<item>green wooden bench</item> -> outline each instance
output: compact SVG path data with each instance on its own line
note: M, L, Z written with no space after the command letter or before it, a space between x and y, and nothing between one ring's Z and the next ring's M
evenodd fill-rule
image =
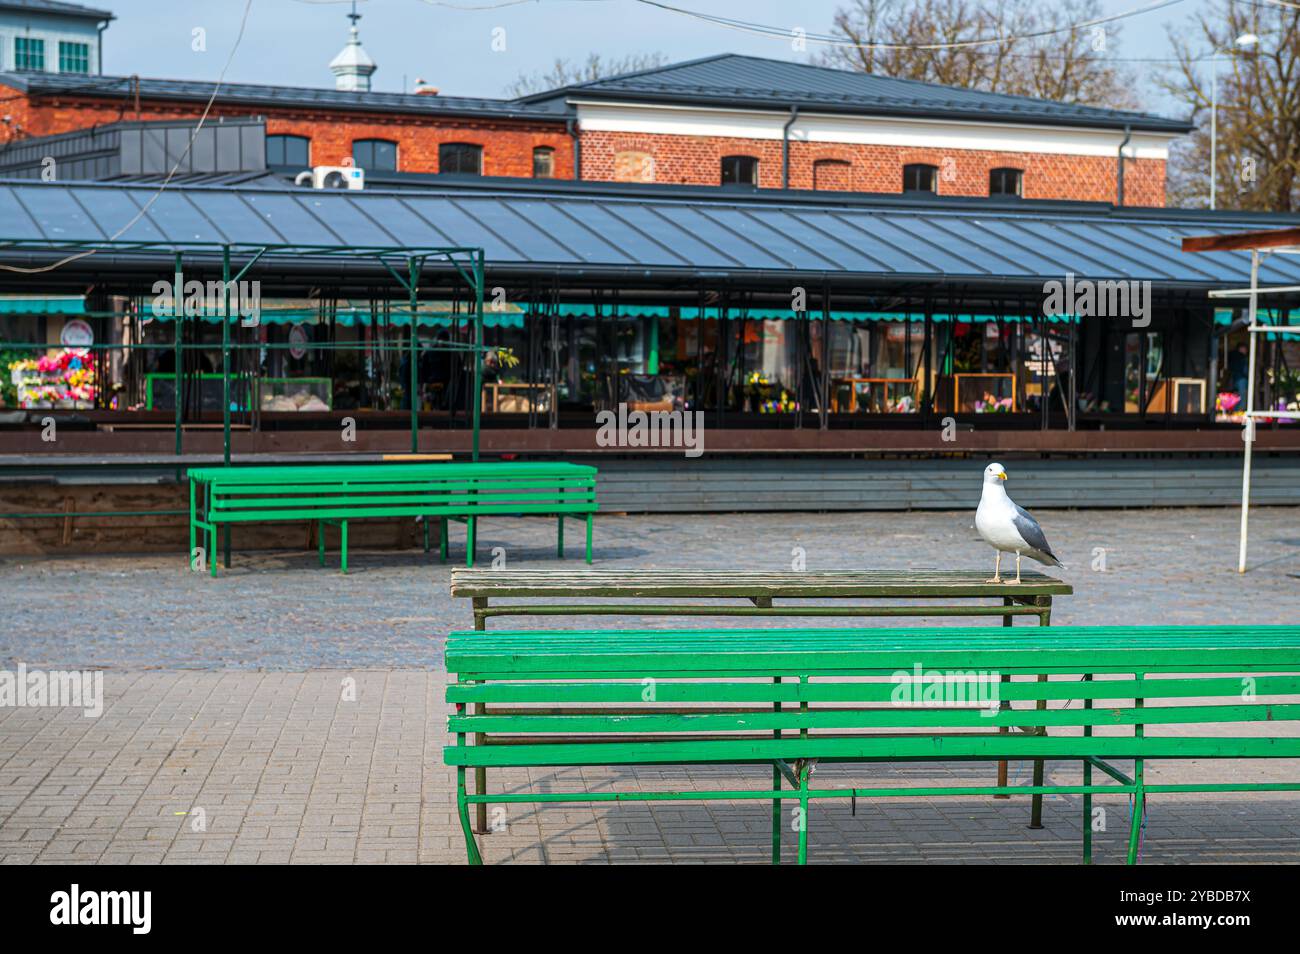
M217 571L217 530L225 527L225 564L230 565L229 529L233 524L281 521L315 521L318 526L318 554L324 566L325 525L340 528L341 570L347 572L348 521L373 518L424 517L425 550L429 550L429 519L438 519L440 557L446 560L448 545L447 520L466 522L467 565L473 565L478 520L483 516L510 514L557 514L557 555L564 556L564 519L586 519L586 562L592 561L592 517L596 510L594 467L562 463L390 463L210 468L190 469L190 552L193 556L200 533L209 542L207 562L214 577Z
M445 762L457 770L457 803L470 863L482 863L468 814L472 804L644 801L771 801L773 863L781 858L782 802L797 802L797 859L806 862L808 805L815 800L915 796L1081 794L1084 863L1092 859L1092 798L1117 795L1133 799L1127 861L1135 864L1145 801L1164 792L1300 791L1300 771L1295 781L1152 784L1145 779L1148 759L1300 758L1300 626L1085 627L618 631L454 632L445 647L453 743L444 749ZM641 765L770 765L772 782L732 790L528 791L468 794L465 773L473 767L626 766ZM817 786L811 780L817 762L995 761L1001 759L1071 761L1081 766L1081 782L1046 785ZM485 733L487 744L467 744L475 733ZM488 714L470 714L475 705L490 706ZM1133 759L1132 770L1113 764Z

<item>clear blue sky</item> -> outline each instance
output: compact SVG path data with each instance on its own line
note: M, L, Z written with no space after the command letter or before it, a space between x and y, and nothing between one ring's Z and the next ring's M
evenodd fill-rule
M421 77L447 95L498 96L519 73L545 70L556 58L583 59L590 51L612 57L658 50L674 60L731 52L805 60L784 41L752 35L688 19L627 0L535 0L496 9L465 10L427 0L358 0L362 42L379 66L374 79L376 90L399 91ZM214 80L228 55L244 6L244 0L83 0L89 5L111 8L118 17L105 34L105 73ZM229 80L306 86L333 86L327 64L346 42L349 0L254 0L247 31L227 76ZM840 0L670 0L674 5L774 25L827 33ZM1165 24L1182 21L1202 6L1205 0L1185 0L1181 4L1110 25L1123 57L1168 57ZM1149 0L1102 0L1105 12L1116 12L1143 5ZM1143 89L1149 109L1168 112L1170 108L1155 90ZM206 29L207 52L191 50L192 29ZM505 52L492 51L493 29L505 28ZM488 6L503 0L445 0L456 6ZM1138 64L1139 75L1155 68Z

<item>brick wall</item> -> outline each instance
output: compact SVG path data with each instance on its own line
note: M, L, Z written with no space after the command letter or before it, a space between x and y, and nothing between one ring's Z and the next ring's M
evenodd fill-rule
M534 147L554 148L554 177L573 178L572 141L561 122L527 122L410 115L216 105L210 117L265 116L268 135L289 134L310 138L313 165L337 165L351 156L354 139L387 139L398 143L398 171L438 173L438 147L440 143L467 142L483 146L483 174L493 176L531 177ZM139 116L127 96L109 100L93 98L38 97L30 103L26 96L16 95L2 104L5 113L30 136L56 134L124 120L182 119L201 115L201 104L142 101ZM0 94L13 95L8 87L0 86Z
M987 196L990 170L1006 166L1023 170L1024 197L1114 202L1116 198L1116 163L1115 158L976 150L945 150L885 146L792 142L790 152L790 186L797 189L813 189L815 169L819 188L872 192L901 192L903 165L923 162L939 167L938 192L946 195ZM761 188L780 188L782 173L782 145L781 141L731 138L585 131L581 135L583 179L614 181L629 164L619 162L618 155L635 151L653 157L653 180L661 183L718 185L721 159L728 155L749 155L759 159L758 183ZM1126 161L1125 198L1126 205L1164 206L1165 162L1146 159Z

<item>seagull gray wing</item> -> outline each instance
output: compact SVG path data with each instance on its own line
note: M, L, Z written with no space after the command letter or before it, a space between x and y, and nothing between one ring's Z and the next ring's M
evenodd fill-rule
M1038 523L1028 512L1018 505L1013 504L1015 513L1012 518L1012 522L1024 541L1031 547L1047 555L1054 557L1041 527Z

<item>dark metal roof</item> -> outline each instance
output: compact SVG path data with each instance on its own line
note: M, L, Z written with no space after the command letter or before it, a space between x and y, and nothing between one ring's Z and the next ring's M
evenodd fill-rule
M215 100L222 104L245 104L251 107L318 108L433 115L449 114L556 122L562 120L552 110L509 100L379 92L355 92L324 88L292 87L224 82ZM0 82L31 95L70 95L110 97L116 99L134 96L136 80L132 77L85 76L30 72L0 72ZM214 83L206 81L159 79L142 77L138 80L140 98L148 100L206 101L212 95Z
M812 110L865 114L1011 121L1025 123L1114 128L1183 133L1194 128L1191 124L1150 114L1115 110L988 92L751 56L726 54L600 79L522 98L521 102L540 104L566 98L596 98L730 106L789 107L795 105Z
M1182 237L1300 224L1300 216L1161 209L1117 209L1101 204L989 202L982 206L811 194L685 194L625 187L599 192L556 184L546 191L496 184L496 188L452 185L420 191L334 192L290 188L169 187L120 238L148 242L296 243L318 245L450 245L483 247L489 270L504 276L562 272L571 281L606 279L649 287L669 278L772 281L824 278L838 284L876 282L1014 284L1026 288L1073 273L1080 278L1146 280L1168 287L1216 287L1248 282L1249 258L1242 252L1183 254ZM0 180L0 238L55 241L108 239L152 200L155 187L104 183L51 183ZM1262 283L1300 285L1300 259L1273 255L1261 267Z
M0 0L0 10L14 10L23 12L45 14L99 21L116 19L111 12L56 0Z

